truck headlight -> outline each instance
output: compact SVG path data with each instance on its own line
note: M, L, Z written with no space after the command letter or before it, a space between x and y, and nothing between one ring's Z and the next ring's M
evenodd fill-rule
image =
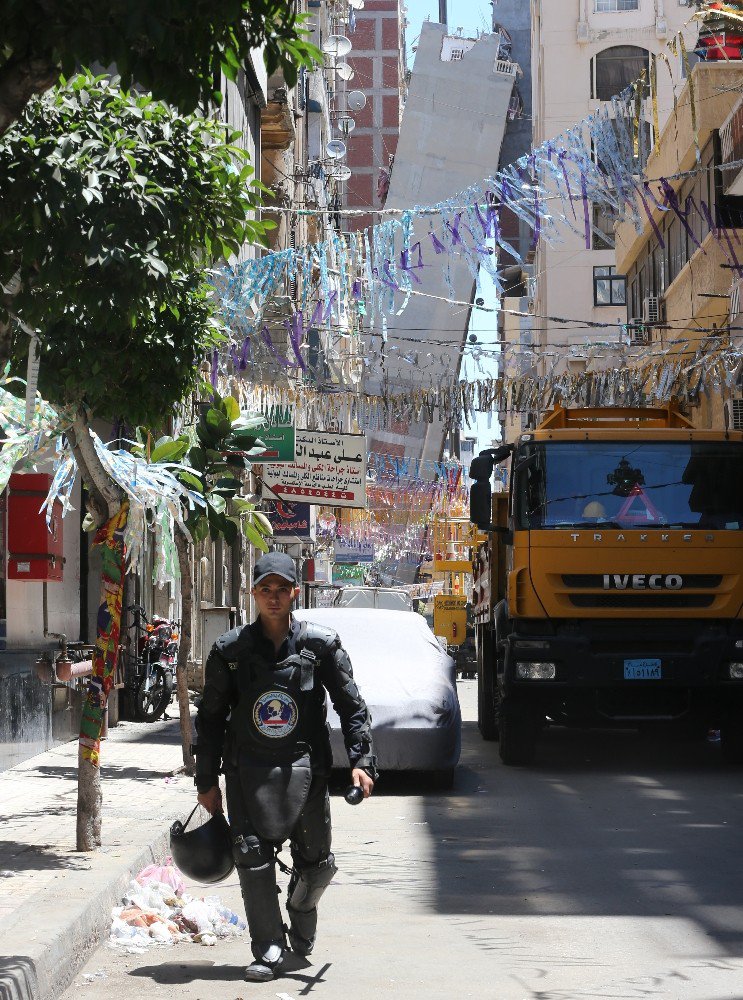
M729 665L729 672L731 679L743 680L743 662L731 662Z
M530 680L547 680L554 679L556 675L556 664L552 662L517 662L516 667L517 679ZM743 670L743 663L741 667Z

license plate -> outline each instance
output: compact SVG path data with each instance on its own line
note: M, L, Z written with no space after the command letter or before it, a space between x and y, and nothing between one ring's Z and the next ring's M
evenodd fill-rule
M624 679L633 680L657 680L661 679L661 659L646 658L644 659L624 659Z

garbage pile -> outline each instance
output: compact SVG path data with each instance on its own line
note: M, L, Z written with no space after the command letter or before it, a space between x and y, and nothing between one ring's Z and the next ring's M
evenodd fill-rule
M190 942L212 947L220 939L238 937L247 929L244 920L223 905L218 896L195 898L185 892L185 886L180 874L167 858L163 865L151 865L142 870L131 882L123 898L123 905L113 908L109 945L134 953L140 953L153 946Z

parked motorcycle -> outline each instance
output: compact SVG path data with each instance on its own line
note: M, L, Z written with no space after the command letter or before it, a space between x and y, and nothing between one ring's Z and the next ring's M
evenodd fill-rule
M134 716L137 720L152 722L160 718L165 712L172 699L180 633L180 622L155 615L151 621L147 619L144 609L136 604L127 609L135 616L133 626L137 631L135 643L136 652L131 673L126 682L129 689Z

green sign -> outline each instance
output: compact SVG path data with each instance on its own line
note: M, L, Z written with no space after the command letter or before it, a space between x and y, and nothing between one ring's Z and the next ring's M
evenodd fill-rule
M269 426L260 432L260 438L266 444L267 451L256 459L260 462L296 462L296 447L294 417L291 411L278 412L274 410L269 420Z
M335 564L333 567L333 582L356 583L363 583L365 567L360 565L342 564Z

